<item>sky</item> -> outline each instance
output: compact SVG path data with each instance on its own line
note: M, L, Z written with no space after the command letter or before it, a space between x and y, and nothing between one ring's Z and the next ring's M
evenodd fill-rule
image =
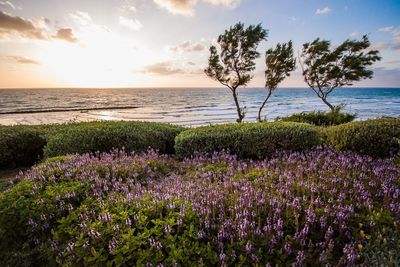
M366 33L371 41L371 48L379 50L382 60L372 66L375 78L356 83L355 86L378 87L400 87L400 0L279 0L67 0L0 0L0 88L104 87L220 87L219 83L208 78L203 71L207 64L210 46L224 30L240 21L247 25L261 23L268 32L268 38L259 45L258 50L261 54L252 80L248 87L263 87L265 83L263 74L265 70L264 51L280 42L293 41L296 52L301 50L302 44L318 38L330 40L333 47L348 39L360 39ZM306 87L299 68L282 83L281 87Z

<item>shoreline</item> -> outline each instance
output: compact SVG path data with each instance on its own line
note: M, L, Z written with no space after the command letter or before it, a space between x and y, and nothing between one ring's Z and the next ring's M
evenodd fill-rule
M0 114L0 127L22 126L46 125L70 123L74 123L100 121L106 122L109 121L132 121L153 122L164 123L192 128L209 125L216 125L230 123L234 123L236 119L233 113L220 118L214 118L204 115L200 119L193 116L187 116L189 117L154 114L136 113L125 114L111 110L93 110L99 113L87 111L47 112L31 113L9 114ZM356 117L353 121L364 121L383 117L400 118L399 116L372 116L370 117ZM252 117L244 119L243 123L255 123L256 119ZM267 122L274 122L276 118L269 118ZM20 117L24 114L28 115L28 117ZM136 109L140 112L140 107ZM2 118L1 115L5 115Z
M136 109L139 107L137 106L123 106L121 107L100 107L86 108L58 109L37 110L33 111L16 111L4 112L0 112L0 115L5 115L30 114L45 113L72 112L79 112L83 113L88 111L92 111L113 110L117 110Z

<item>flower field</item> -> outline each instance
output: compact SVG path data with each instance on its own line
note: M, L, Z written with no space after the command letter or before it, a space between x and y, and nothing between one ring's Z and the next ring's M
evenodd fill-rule
M20 265L63 266L241 266L255 265L262 266L345 266L382 264L389 266L399 264L400 234L400 166L392 159L377 159L348 152L337 152L327 147L302 152L282 153L266 160L242 160L223 152L208 156L201 154L179 161L170 156L160 155L154 151L138 154L128 154L120 151L91 155L72 155L49 160L20 175L20 182L0 194L0 262L2 266L14 265L16 260Z

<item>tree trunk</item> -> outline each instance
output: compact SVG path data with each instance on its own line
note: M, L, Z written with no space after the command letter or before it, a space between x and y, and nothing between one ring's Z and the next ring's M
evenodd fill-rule
M335 107L327 101L325 97L321 97L322 101L332 110L330 111L334 111L334 109Z
M272 92L270 89L269 92L265 100L259 110L258 115L258 121L261 122L261 115L262 109L263 109L265 105L272 93Z
M241 123L245 115L243 113L241 108L240 107L236 92L236 88L232 89L233 96L235 103L238 116L237 122L240 123Z

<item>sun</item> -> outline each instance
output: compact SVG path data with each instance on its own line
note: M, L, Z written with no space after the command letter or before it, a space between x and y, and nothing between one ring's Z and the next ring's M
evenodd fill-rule
M37 53L37 57L41 58L43 66L47 69L48 75L53 77L62 84L77 87L122 87L134 84L142 84L146 79L146 77L141 77L135 70L141 69L152 56L144 49L140 49L129 39L106 30L107 29L83 32L78 42L73 44L62 41L58 41L44 44L42 49Z

